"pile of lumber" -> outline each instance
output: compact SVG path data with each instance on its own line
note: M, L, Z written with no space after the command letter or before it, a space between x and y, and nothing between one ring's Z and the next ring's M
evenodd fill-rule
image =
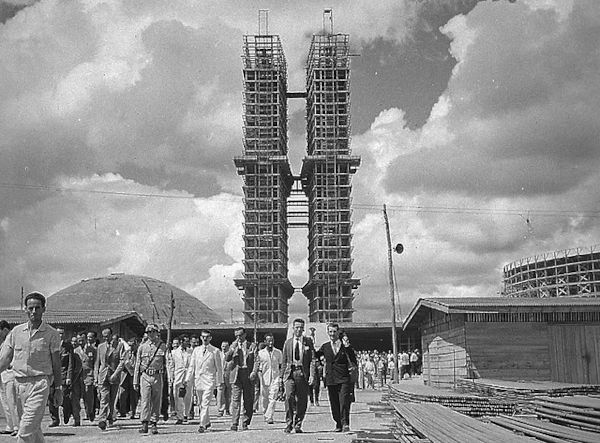
M406 403L393 401L391 403L398 415L414 430L416 434L428 439L433 443L507 443L530 442L529 438L520 436L511 431L503 429L495 425L483 422L471 417L466 416L436 403Z
M390 386L390 390L388 396L388 401L401 401L419 403L436 403L450 408L463 414L473 417L478 417L486 415L512 414L515 410L515 404L510 402L477 395L461 393L450 390L441 389L423 385L401 385L395 384Z
M557 397L579 395L596 395L600 394L600 385L573 384L557 382L543 381L511 381L488 379L462 379L457 382L457 390L461 392L482 395L492 397L514 403L527 403L533 398L539 396Z
M502 427L524 435L536 438L538 440L551 443L573 442L584 443L597 443L600 439L600 434L584 430L571 428L539 419L535 417L519 416L499 416L489 418L490 422Z
M551 422L576 427L581 429L600 433L600 398L587 396L575 396L571 397L552 398L550 397L539 397L532 402L535 413L539 418L545 419ZM596 440L600 442L600 434Z

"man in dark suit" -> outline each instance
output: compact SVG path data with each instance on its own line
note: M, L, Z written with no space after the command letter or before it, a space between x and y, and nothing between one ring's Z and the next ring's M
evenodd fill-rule
M225 361L228 362L230 371L230 381L232 389L231 398L231 406L232 422L230 430L237 431L240 420L240 410L242 399L244 411L242 415L241 430L247 430L253 415L254 387L254 381L257 377L256 356L256 347L255 343L249 343L246 339L246 333L244 327L239 327L234 330L235 340L232 344L229 350L225 355Z
M285 391L285 400L286 424L285 433L289 433L294 429L296 433L302 433L302 423L306 412L308 400L309 385L313 384L315 376L315 353L313 341L309 338L303 336L305 321L299 318L294 320L293 325L293 336L285 342L283 349L283 355L281 371L281 381L284 385Z
M62 375L62 379L63 399L65 403L70 402L70 392L73 375L73 350L70 342L64 339L65 332L64 328L57 328L60 338L60 359ZM52 421L49 427L54 427L59 426L60 422L59 413L59 407L55 404L53 396L53 391L51 390L48 401L49 410ZM65 424L69 421L69 416L63 406L63 413Z
M82 363L82 357L86 357L80 345L79 337L74 335L71 342L73 347L72 360L73 358L73 373L71 383L70 396L65 395L63 399L63 406L65 423L68 422L70 415L74 417L74 422L73 426L80 426L80 401L82 397L83 378L82 377L83 372Z
M339 327L335 322L328 325L327 330L330 341L323 344L317 352L317 356L324 356L325 360L325 383L327 387L332 416L336 424L335 432L350 432L350 407L353 395L353 385L350 378L349 369L350 363L357 364L355 352L351 345L347 336L340 340Z
M114 409L117 395L121 372L125 361L121 361L121 353L122 346L119 342L119 337L112 334L112 328L107 328L102 331L102 335L104 342L99 345L97 349L97 358L95 364L95 382L99 392L100 404L98 427L104 431L107 426L107 420L109 425L112 425L116 418Z
M96 333L90 330L85 337L85 342L80 344L84 352L81 355L82 364L83 396L86 414L89 421L94 421L95 415L96 390L94 380L94 370L97 357L97 349L95 344L96 340Z

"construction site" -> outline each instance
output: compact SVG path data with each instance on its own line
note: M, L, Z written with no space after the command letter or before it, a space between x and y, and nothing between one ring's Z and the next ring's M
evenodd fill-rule
M324 10L322 33L313 35L307 58L305 91L288 91L286 61L280 37L268 33L268 11L260 10L259 15L259 34L243 36L243 155L234 159L238 174L243 176L244 214L244 276L234 282L242 292L245 322L287 323L288 319L288 303L295 290L288 278L288 229L306 229L308 233L308 281L301 289L308 302L308 317L311 322L352 322L354 291L361 282L352 275L352 239L351 180L360 164L360 157L351 155L350 140L350 67L349 34L333 33L333 18L331 10ZM287 113L289 99L301 99L306 101L306 126L307 154L303 159L300 175L294 175L288 160Z
M513 297L552 297L575 296L600 296L600 245L594 245L587 248L574 248L546 253L518 260L505 266L503 271L504 279L504 294Z

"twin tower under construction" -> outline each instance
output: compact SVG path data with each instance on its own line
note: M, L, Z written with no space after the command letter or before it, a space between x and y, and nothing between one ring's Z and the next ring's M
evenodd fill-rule
M308 301L310 322L352 321L354 291L361 282L352 276L351 179L360 164L360 157L351 155L350 142L350 67L349 34L333 34L331 11L325 10L323 31L312 36L306 67L306 91L288 92L286 60L279 35L269 35L267 11L259 11L259 35L245 35L243 43L243 155L234 158L238 174L243 176L244 210L244 276L234 282L242 292L245 322L284 323L288 321L288 303L295 290L288 277L288 228L308 228L308 281L301 289ZM300 176L293 174L288 159L287 108L289 99L306 99L307 154L303 159Z

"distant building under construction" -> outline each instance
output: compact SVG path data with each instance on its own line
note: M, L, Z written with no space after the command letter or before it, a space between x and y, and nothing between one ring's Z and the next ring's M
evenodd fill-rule
M575 248L537 255L532 257L522 259L509 264L504 267L504 294L513 297L552 297L575 296L600 296L600 245L594 245L587 248Z
M331 10L325 10L323 32L313 36L307 61L306 92L287 92L286 62L279 36L268 34L267 11L259 11L259 35L244 35L243 58L244 90L243 96L244 154L234 160L239 174L244 177L244 267L243 278L235 280L236 285L243 293L245 322L253 321L282 323L288 320L288 301L294 290L288 278L288 228L308 227L308 281L301 290L308 300L310 322L352 321L354 291L361 282L353 277L351 250L351 179L360 164L360 157L351 155L350 142L350 69L349 36L345 34L333 34ZM287 157L287 99L306 98L307 155L304 159L300 176L293 176Z

